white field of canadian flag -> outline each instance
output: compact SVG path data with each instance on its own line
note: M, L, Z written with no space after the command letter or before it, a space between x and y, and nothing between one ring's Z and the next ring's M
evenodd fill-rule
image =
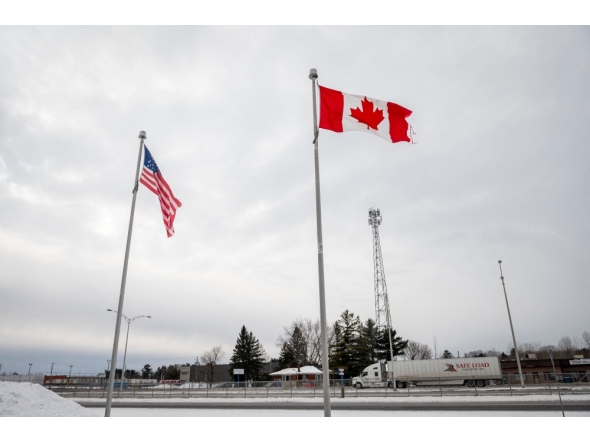
M344 110L342 122L343 131L358 131L365 132L376 135L388 141L391 141L389 121L387 111L387 102L385 101L358 95L347 94L343 93L344 103ZM376 130L364 123L360 122L352 116L355 109L363 110L362 100L367 100L373 104L373 110L376 112L383 111L383 119L377 126Z

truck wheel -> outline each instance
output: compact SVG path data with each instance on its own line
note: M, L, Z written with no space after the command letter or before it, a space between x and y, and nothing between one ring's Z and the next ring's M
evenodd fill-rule
M397 387L397 388L402 389L406 388L406 383L402 382L398 382L396 383Z
M393 384L391 381L387 383L388 388L393 388Z
M355 385L356 388L358 389L362 389L363 387L361 383L359 382L358 381Z
M474 385L475 385L473 380L468 380L466 383L467 386L470 387L474 387Z
M478 380L476 381L477 387L485 387L485 381L481 380Z

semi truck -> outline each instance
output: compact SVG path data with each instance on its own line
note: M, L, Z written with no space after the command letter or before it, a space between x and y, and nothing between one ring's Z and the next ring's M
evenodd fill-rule
M501 381L502 377L500 361L498 357L480 357L478 358L465 358L397 361L379 362L366 367L358 377L353 378L352 385L358 389L373 387L394 387L394 380L396 388L405 388L412 384L416 386L443 385L466 385L470 387L484 387L491 381Z

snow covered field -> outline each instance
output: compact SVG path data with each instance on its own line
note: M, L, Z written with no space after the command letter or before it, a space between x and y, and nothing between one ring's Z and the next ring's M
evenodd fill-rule
M63 398L37 384L26 383L0 382L0 417L49 417L53 416L72 417L99 417L104 415L104 400L95 399L97 406L84 408L71 399ZM558 395L527 395L523 396L483 396L466 398L465 396L421 397L418 402L447 403L486 402L537 401L555 401L556 412L532 412L504 411L500 412L478 411L411 411L333 410L333 417L557 417L561 416ZM123 404L127 406L112 408L112 417L319 417L323 416L323 410L239 409L213 408L209 409L165 408L133 408L136 403L160 403L164 402L181 403L211 403L212 399L195 398L197 399L172 399L168 400L156 399L131 399L115 400L117 404ZM316 403L321 407L323 400L319 398L311 399L293 398L220 398L217 402L224 403L257 404L264 403L270 404L279 403ZM396 404L412 402L405 398L336 398L332 400L333 405L352 403L374 403ZM590 394L566 395L562 397L564 401L575 401L590 400ZM567 417L590 417L590 412L566 412ZM80 402L94 401L87 398L78 398Z

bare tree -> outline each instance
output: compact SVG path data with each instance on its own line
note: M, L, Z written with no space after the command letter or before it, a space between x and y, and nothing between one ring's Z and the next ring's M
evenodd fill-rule
M590 331L584 331L581 336L583 343L584 347L590 349Z
M298 329L302 336L305 343L305 348L303 360L302 364L321 364L322 360L321 345L321 326L319 320L312 321L310 318L297 318L287 327L283 327L283 334L279 335L276 343L277 347L282 348L283 344L291 342L295 330ZM328 326L327 334L329 343L331 342L332 336L331 328Z
M519 353L528 353L526 354L534 353L536 354L540 349L543 346L538 342L535 341L531 342L519 343L518 347Z
M483 353L488 357L497 357L501 355L501 353L499 352L494 348L491 349Z
M432 350L427 344L423 344L416 341L409 340L406 348L404 351L404 355L407 359L411 360L415 360L432 359Z
M537 353L537 358L540 359L549 359L550 357L550 352L552 352L554 356L555 355L556 347L553 345L544 345L539 348L539 349Z
M420 343L416 341L410 340L409 340L406 348L404 351L404 356L408 359L410 360L414 360L418 359L419 354L420 350Z
M464 357L468 358L479 357L484 357L485 355L481 349L477 349L479 350L470 351L464 354Z
M560 358L566 359L572 357L576 349L574 342L569 336L564 336L559 339L557 346L558 352Z
M214 366L222 359L227 355L223 350L221 344L213 347L209 350L204 352L200 358L201 363L207 368L206 373L206 383L208 381L210 388L214 380Z
M432 359L433 355L432 349L426 344L421 344L420 352L420 356L419 359L423 359L424 360L428 359Z

